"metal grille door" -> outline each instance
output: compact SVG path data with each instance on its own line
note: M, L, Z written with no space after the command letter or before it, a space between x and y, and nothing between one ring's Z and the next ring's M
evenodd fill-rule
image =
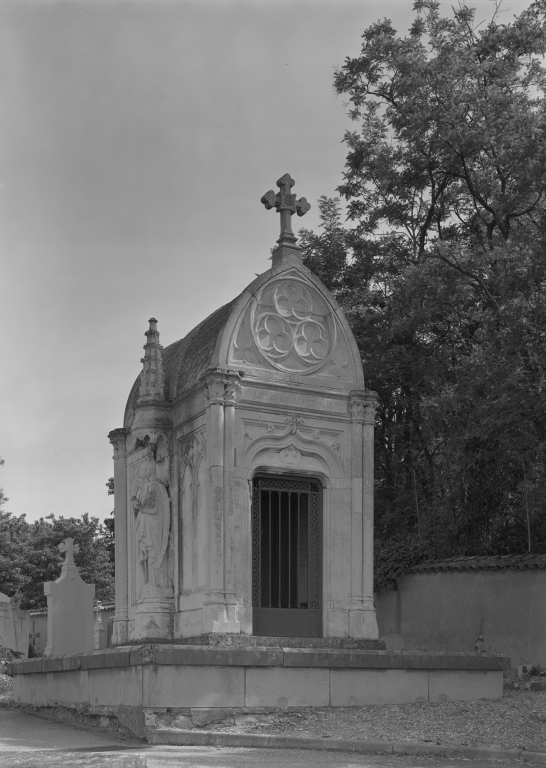
M270 636L318 637L320 633L320 522L321 487L317 481L288 479L280 477L256 477L253 482L252 519L253 533L253 595L254 635Z

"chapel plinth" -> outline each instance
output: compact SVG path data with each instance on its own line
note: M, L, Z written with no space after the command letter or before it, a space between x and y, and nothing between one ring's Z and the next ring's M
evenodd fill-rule
M320 280L305 267L291 225L291 215L304 215L310 205L291 191L295 181L286 173L262 199L264 206L280 213L281 233L272 257L272 267L259 276L234 300L215 311L183 339L162 348L156 318L150 318L141 370L128 399L123 426L109 434L115 451L116 580L115 643L138 640L172 640L211 634L280 637L378 639L373 596L373 436L377 396L366 389L358 347L341 309Z

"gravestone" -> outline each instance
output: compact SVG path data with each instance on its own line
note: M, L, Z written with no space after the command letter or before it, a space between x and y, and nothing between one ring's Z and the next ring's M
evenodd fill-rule
M27 656L28 652L30 631L30 619L28 611L20 610L16 608L12 605L11 600L8 596L0 592L0 643L12 650Z
M47 597L48 613L47 617L48 627L47 645L43 656L77 653L94 650L94 628L93 601L95 590L95 584L87 584L81 579L78 568L74 564L74 553L79 552L79 545L74 543L72 538L67 538L59 546L60 551L65 553L65 559L60 576L55 582L44 582L44 592Z
M162 349L155 317L150 319L141 372L130 393L123 426L109 433L114 448L116 569L114 645L136 640L172 639L217 634L377 640L378 634L373 597L373 438L377 394L366 390L359 351L343 313L325 286L305 267L291 225L291 216L303 216L311 206L292 192L294 180L286 173L262 199L264 206L280 213L281 231L270 269L253 281L241 295L209 316L183 339Z

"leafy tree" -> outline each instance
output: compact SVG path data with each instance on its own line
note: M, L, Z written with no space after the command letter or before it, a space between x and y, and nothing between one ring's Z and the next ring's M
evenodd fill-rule
M105 543L109 556L110 561L114 566L115 562L115 520L114 518L115 510L112 510L109 518L105 518L103 522L105 533ZM108 490L107 492L109 496L114 495L114 478L110 477L106 484Z
M43 592L43 582L56 580L59 576L65 556L59 551L58 546L65 538L71 537L79 544L80 550L73 558L83 580L96 585L95 595L98 600L111 602L114 598L113 569L105 543L104 531L98 518L85 514L80 518L57 518L52 514L32 524L30 535L31 546L23 568L25 584L22 590L23 597L21 607L30 609L45 606L46 602Z
M347 60L335 77L336 90L349 97L350 113L361 129L345 134L348 153L341 193L346 200L350 227L342 226L339 199L320 199L321 232L301 231L305 261L324 281L343 305L361 351L368 387L378 390L381 402L376 433L377 476L376 480L377 586L394 586L400 574L418 560L460 554L520 552L546 547L544 452L546 435L544 321L546 220L543 196L546 179L545 74L540 57L546 52L545 1L539 0L510 24L499 23L499 8L484 28L474 24L474 11L463 5L444 18L433 0L417 0L415 20L407 37L399 37L388 19L365 30L361 56Z
M28 553L28 547L29 525L26 521L25 516L17 517L2 508L8 500L4 493L3 489L0 489L0 591L15 598L16 604L20 599L20 589L24 579L22 565ZM0 467L6 462L0 457Z
M103 601L112 601L114 597L113 558L109 556L111 543L107 527L102 526L98 518L83 515L81 519L48 516L33 523L27 522L25 515L17 516L1 508L7 499L0 490L0 590L12 598L15 603L25 609L46 607L46 598L43 592L43 582L55 580L60 575L64 557L57 547L66 537L71 537L80 545L80 551L75 556L75 562L84 581L96 584L96 598ZM0 467L4 462L0 458Z

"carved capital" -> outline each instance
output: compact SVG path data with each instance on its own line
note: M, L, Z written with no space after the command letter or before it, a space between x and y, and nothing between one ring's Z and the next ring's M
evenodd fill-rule
M375 425L375 418L376 410L379 404L379 398L376 392L371 390L367 390L364 397L364 424L371 425Z
M365 416L365 403L362 395L360 396L352 396L350 400L349 406L350 414L351 421L359 423L363 423Z
M113 459L119 458L125 455L126 447L126 435L127 433L125 428L118 428L113 430L108 434L108 438L112 445L114 449Z
M240 387L239 380L232 375L229 375L225 382L225 390L224 401L226 405L236 406L237 398L239 391Z
M217 369L210 372L205 381L205 396L209 405L220 403L228 405L235 405L236 403L239 386L239 376L234 372L221 369Z
M225 380L222 374L216 374L218 375L209 376L205 382L205 395L208 405L223 403L225 392Z

